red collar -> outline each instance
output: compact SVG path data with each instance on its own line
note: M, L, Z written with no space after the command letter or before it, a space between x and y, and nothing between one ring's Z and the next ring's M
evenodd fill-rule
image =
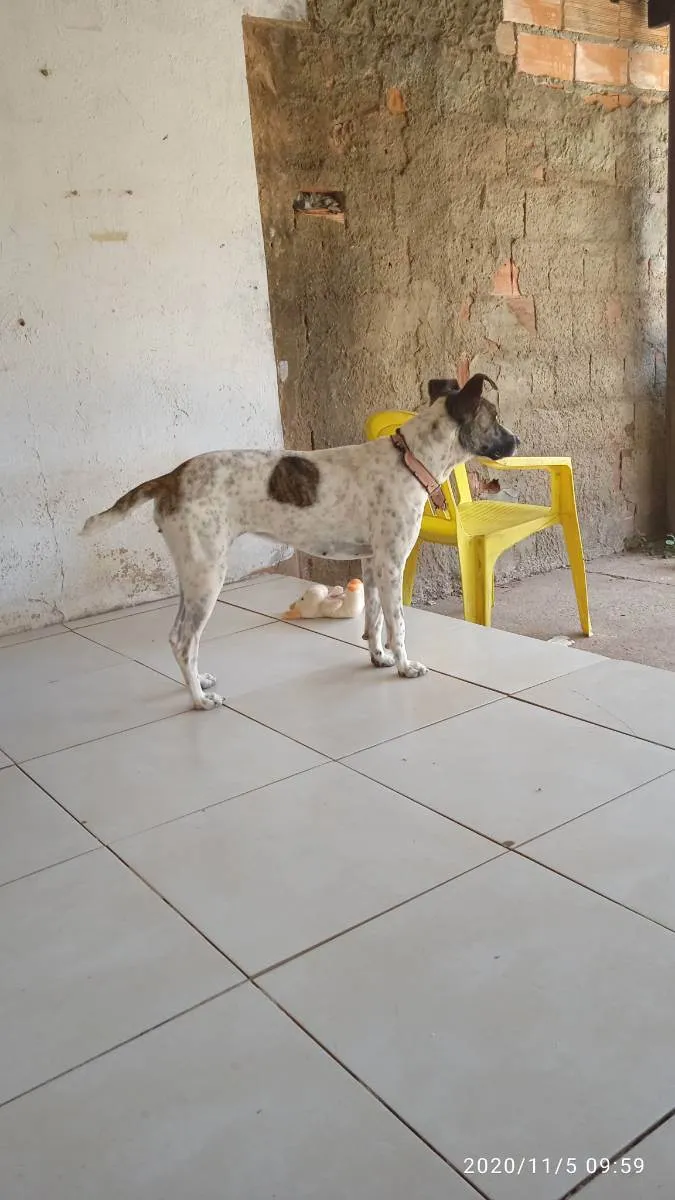
M438 481L415 456L410 449L405 438L399 428L391 437L391 441L400 454L402 462L407 469L426 491L436 511L444 511L446 507L446 502L442 487Z

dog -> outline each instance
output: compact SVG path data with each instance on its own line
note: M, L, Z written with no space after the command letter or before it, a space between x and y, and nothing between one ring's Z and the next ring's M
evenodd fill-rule
M517 437L501 424L496 406L483 395L484 384L497 388L487 376L475 374L461 388L455 379L429 381L430 404L417 413L398 434L357 445L301 453L238 450L206 453L189 459L169 473L140 484L105 511L89 518L81 532L94 535L114 525L138 506L153 500L155 521L172 554L180 585L180 602L169 640L196 709L211 709L226 703L214 689L215 677L197 672L200 639L223 585L229 547L238 535L250 533L289 545L308 555L339 560L362 559L365 594L365 632L372 664L378 668L395 666L400 677L415 678L427 673L425 665L407 658L402 601L402 577L405 563L417 539L425 504L430 499L441 508L444 504L440 487L455 466L475 456L498 460L512 455L519 443ZM387 647L383 645L383 625L387 633Z

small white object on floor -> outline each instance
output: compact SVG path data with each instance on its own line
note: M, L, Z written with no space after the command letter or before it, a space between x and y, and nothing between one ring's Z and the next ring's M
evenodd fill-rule
M331 618L354 618L361 614L364 608L364 589L361 579L353 579L348 582L346 589L339 586L330 589L324 584L311 584L300 598L294 602L283 615L282 619L293 619L326 617Z
M558 635L546 640L550 643L562 644L573 648L575 644L574 640L564 635Z

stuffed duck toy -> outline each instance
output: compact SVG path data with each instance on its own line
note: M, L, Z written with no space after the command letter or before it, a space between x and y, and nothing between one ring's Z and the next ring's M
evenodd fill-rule
M343 618L354 618L361 614L364 608L364 588L361 579L351 579L344 589L339 586L330 589L324 584L311 584L300 598L294 602L284 614L282 619Z

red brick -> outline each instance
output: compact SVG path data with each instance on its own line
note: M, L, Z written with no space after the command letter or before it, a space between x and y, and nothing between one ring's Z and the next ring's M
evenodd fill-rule
M497 270L493 282L492 296L521 296L518 282L520 270L512 260L508 260Z
M630 82L636 86L646 90L659 91L668 91L669 83L669 55L653 50L639 50L633 49L630 53Z
M574 67L574 43L566 39L528 34L520 32L518 39L518 70L531 75L544 76L570 81L573 79Z
M562 25L562 0L504 0L503 7L503 20L555 29L560 29Z
M629 93L594 93L584 97L584 103L596 105L605 109L605 111L611 112L621 107L630 107L635 103L636 97Z
M407 111L406 103L400 89L396 87L392 87L387 90L386 97L386 104L390 113L394 115L404 115Z
M649 28L647 21L647 0L621 0L619 7L620 11L619 24L619 37L623 40L645 44L659 45L667 49L669 42L669 27Z
M619 35L619 6L607 0L566 0L564 11L564 29L574 32L588 34L592 36L602 36L616 39Z
M600 43L578 42L576 46L576 60L575 77L578 82L621 85L627 83L628 71L628 53L627 49Z

